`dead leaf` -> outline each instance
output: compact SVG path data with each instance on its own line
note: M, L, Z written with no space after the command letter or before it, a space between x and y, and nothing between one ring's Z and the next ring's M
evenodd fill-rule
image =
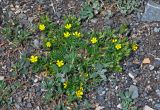
M38 5L38 9L37 7L38 11L39 11L43 10L42 9L41 5Z
M145 64L149 64L150 63L150 59L148 58L144 58L143 62L141 63Z
M96 102L95 109L96 110L101 110L105 108L103 106L99 106L98 102L97 104Z

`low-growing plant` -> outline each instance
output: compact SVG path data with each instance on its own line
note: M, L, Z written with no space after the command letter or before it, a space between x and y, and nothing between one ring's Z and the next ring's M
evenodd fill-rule
M5 104L13 103L9 101L9 97L10 97L13 91L14 91L21 86L20 82L16 81L18 82L15 82L11 85L7 85L7 83L5 81L1 80L0 81L0 95L1 93L0 98L0 107L4 105Z
M94 18L92 17L96 14L98 14L98 13L102 8L102 7L99 0L90 0L89 2L85 2L81 10L80 14L80 18L83 19L89 19ZM95 10L96 13L94 13Z
M10 71L10 75L11 73L12 77L15 76L22 74L27 74L29 71L29 65L30 67L29 62L27 62L26 56L27 58L26 53L22 52L24 53L21 53L20 58L16 63L12 64L11 65L12 71Z
M86 33L82 31L81 23L79 19L73 16L69 16L64 18L64 24L60 25L56 24L50 20L47 16L42 16L37 27L39 32L39 37L43 42L43 49L44 51L40 53L36 52L31 54L27 59L29 59L32 72L35 73L44 73L51 77L46 78L42 83L42 88L47 91L43 98L48 102L52 99L57 99L63 96L70 102L75 100L82 99L83 95L90 89L88 88L95 86L95 84L99 84L102 80L106 80L106 72L122 72L122 68L120 65L121 60L126 57L129 56L132 49L132 44L128 41L128 37L124 36L127 30L126 26L122 26L117 30L109 28L105 30L100 32L92 30Z
M128 14L132 13L134 11L140 6L141 2L138 0L117 0L115 1L117 5L120 12L125 15Z
M67 110L67 109L64 104L65 103L59 102L61 103L57 103L59 104L55 106L54 109L55 110Z
M15 43L16 45L21 44L25 41L26 41L30 38L31 32L28 30L23 26L18 23L18 21L13 21L15 22L11 22L5 23L2 29L1 31L0 29L0 32L4 38L9 40L11 42Z
M1 93L0 100L0 106L1 106L5 103L7 99L6 99L5 95L2 94L4 94L4 90L6 87L6 83L4 81L0 81L0 95Z
M134 106L133 99L131 97L131 93L127 91L120 93L120 96L119 94L121 101L121 105L123 110L139 110L135 107Z

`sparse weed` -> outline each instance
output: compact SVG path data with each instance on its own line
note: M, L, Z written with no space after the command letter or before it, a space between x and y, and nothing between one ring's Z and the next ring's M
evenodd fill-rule
M9 40L11 42L15 43L17 45L21 44L28 40L30 38L31 34L31 32L17 22L16 21L13 23L9 23L11 22L6 23L0 32L4 38Z
M119 0L115 1L117 5L120 12L125 15L132 13L134 11L140 6L141 2L138 0Z
M123 110L138 110L135 106L134 108L134 104L133 101L134 101L131 97L131 93L127 91L120 93L120 96L119 94L121 101L121 105Z

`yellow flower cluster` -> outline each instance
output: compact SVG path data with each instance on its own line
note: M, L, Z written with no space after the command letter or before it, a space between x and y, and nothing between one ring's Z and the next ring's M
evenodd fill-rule
M94 44L98 42L97 38L96 37L92 37L91 39L91 43Z
M132 46L132 50L135 51L138 49L138 45L137 44L133 44Z
M31 61L29 62L36 63L38 60L38 56L36 56L32 55L29 60Z
M64 65L64 61L62 60L57 60L56 64L58 67L62 67Z
M80 88L76 91L76 95L78 98L82 98L83 94L83 86L82 88L83 84L81 82Z
M120 44L116 44L115 47L117 50L121 49L122 47L122 45Z
M41 31L45 30L45 25L44 24L40 24L39 27L40 32Z

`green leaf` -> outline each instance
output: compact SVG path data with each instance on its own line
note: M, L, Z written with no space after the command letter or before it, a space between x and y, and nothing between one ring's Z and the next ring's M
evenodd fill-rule
M54 64L50 67L52 67L54 72L57 73L58 73L58 69L59 70L57 66L57 65Z
M62 73L66 73L70 72L71 69L69 65L67 65L67 64L63 66L62 69Z
M106 69L103 69L96 72L99 74L99 75L103 80L104 81L108 80L107 79L107 78L105 74L107 71Z
M80 13L81 20L82 19L84 19L89 18L89 19L93 17L93 8L87 4L86 3Z

